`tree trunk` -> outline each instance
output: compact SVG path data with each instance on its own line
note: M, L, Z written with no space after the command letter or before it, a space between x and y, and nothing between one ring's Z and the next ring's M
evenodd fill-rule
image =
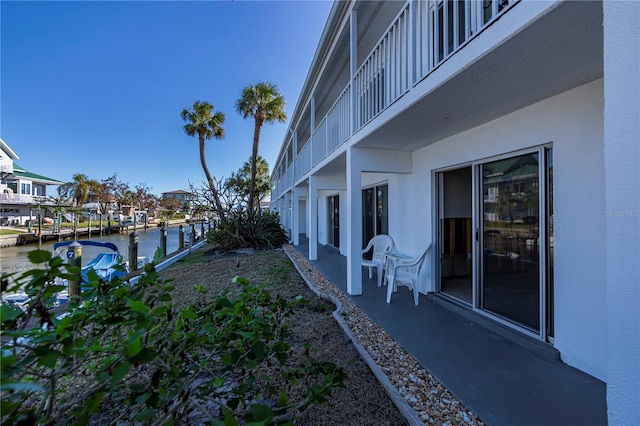
M206 164L205 155L204 134L200 133L199 136L199 149L200 155L201 165L205 173L209 187L213 195L214 199L215 206L214 207L220 218L224 217L224 214L217 189L210 173Z
M258 118L256 118L254 130L254 135L252 151L251 164L251 172L249 192L248 210L249 214L252 214L254 210L254 203L256 196L255 192L257 169L257 161L259 144L261 129L263 121Z

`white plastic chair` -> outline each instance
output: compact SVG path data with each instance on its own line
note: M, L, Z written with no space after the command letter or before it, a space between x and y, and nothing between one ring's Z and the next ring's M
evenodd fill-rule
M419 304L419 293L417 287L418 279L428 253L431 247L430 243L423 254L418 257L404 259L399 257L395 262L395 264L391 265L392 270L388 271L388 275L389 281L388 285L386 302L390 303L392 293L397 292L397 285L405 285L413 292L414 302L416 306Z
M368 252L373 248L373 252L371 260L362 258L361 265L369 268L369 278L372 278L372 269L376 268L378 288L382 285L382 281L386 260L386 254L393 251L394 243L392 238L388 235L384 234L379 234L381 235L374 236L369 242L365 249L361 250L363 255Z

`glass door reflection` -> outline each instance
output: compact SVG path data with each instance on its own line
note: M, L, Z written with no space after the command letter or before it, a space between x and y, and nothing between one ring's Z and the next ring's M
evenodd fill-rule
M539 153L532 153L488 163L481 165L482 211L482 230L481 301L483 309L534 331L540 331L540 296L539 197Z

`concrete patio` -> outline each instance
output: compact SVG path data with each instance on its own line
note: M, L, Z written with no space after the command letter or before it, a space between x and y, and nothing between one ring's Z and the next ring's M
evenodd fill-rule
M559 361L558 352L548 345L510 329L469 310L456 305L438 296L421 294L419 307L414 305L412 294L403 286L393 296L390 304L386 304L386 287L377 288L376 278L370 279L363 268L363 295L350 297L361 308L449 389L461 402L474 411L489 425L579 425L583 426L607 424L605 383ZM318 259L311 262L346 295L346 259L333 247L318 245ZM301 236L297 250L308 258L309 240Z

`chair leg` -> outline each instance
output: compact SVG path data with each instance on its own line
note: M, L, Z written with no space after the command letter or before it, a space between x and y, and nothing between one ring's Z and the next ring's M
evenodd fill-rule
M419 294L417 288L417 283L416 281L412 281L412 288L415 306L418 306L419 302Z
M387 289L387 294L386 303L390 303L391 297L393 292L394 284L394 278L395 277L391 276L389 278L388 276Z
M382 283L382 268L378 268L380 267L376 268L377 278L377 286L380 287L381 287Z
M369 279L373 278L372 277L372 267L370 266L368 267Z

